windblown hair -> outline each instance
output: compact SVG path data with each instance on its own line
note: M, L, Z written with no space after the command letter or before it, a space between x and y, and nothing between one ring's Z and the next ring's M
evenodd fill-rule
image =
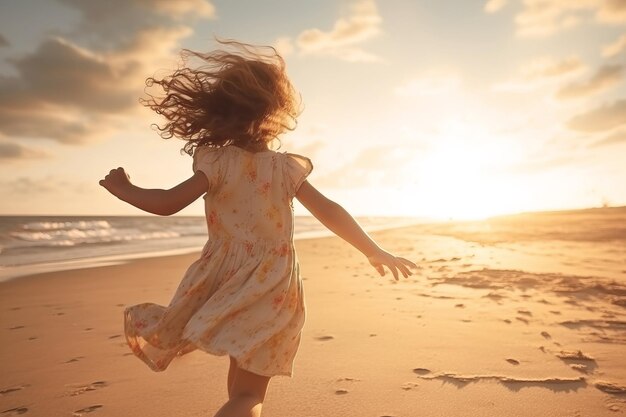
M195 147L205 145L219 147L233 144L245 148L255 148L270 142L286 131L295 129L300 110L300 100L286 74L284 60L273 47L261 47L230 40L216 40L227 48L206 53L182 49L183 66L170 75L160 79L150 77L145 81L148 88L157 83L166 93L158 98L147 92L149 99L141 99L141 103L168 119L163 127L156 126L165 140L175 137L188 141L181 150L193 156ZM189 58L200 58L201 66L194 68L187 66Z

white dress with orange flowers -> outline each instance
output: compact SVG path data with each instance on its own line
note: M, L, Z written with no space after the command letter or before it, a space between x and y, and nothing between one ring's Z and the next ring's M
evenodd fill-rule
M198 260L191 264L167 307L151 303L145 303L128 307L124 311L126 340L134 353L154 371L164 371L175 357L198 349L220 356L228 354L235 358L239 367L263 376L292 375L294 358L297 352L305 319L305 301L298 263L293 244L293 213L292 200L297 190L312 169L311 160L300 155L270 151L251 153L234 146L220 148L198 147L194 155L193 170L205 172L209 183L204 199L209 238Z

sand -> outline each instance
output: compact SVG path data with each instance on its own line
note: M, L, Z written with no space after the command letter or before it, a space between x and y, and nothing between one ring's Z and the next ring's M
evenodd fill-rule
M483 242L476 235L459 237L459 230L407 227L373 233L381 245L420 264L413 277L396 282L389 275L381 279L358 252L336 237L297 241L306 294L307 319L292 378L276 377L271 380L263 414L267 417L290 416L549 416L586 417L615 416L626 414L626 270L623 246L608 242L567 242L552 240ZM150 301L166 305L195 254L133 260L125 264L28 276L0 284L1 334L0 416L212 416L226 399L227 356L215 357L198 350L175 360L165 372L155 373L131 353L124 340L122 314L124 306Z

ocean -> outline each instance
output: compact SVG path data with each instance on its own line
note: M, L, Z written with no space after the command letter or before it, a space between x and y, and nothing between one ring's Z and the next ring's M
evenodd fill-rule
M37 273L118 263L129 259L145 257L188 253L201 250L207 239L206 223L204 216L174 216L170 217L148 216L0 216L0 281ZM329 235L329 231L312 216L296 216L294 238L299 239ZM357 221L368 231L415 223L417 219L390 217L358 217Z

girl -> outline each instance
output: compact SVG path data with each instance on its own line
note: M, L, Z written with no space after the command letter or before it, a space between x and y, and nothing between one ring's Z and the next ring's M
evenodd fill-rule
M293 129L299 111L294 90L286 75L284 61L272 47L268 54L249 45L233 41L219 41L225 48L205 54L184 50L183 57L201 59L203 67L192 69L187 66L160 80L148 78L146 85L158 84L166 93L161 97L151 96L142 102L168 120L160 130L164 138L178 137L187 141L183 149L193 157L193 176L169 190L140 188L132 183L122 167L113 170L99 183L118 198L145 211L160 215L173 215L204 194L206 219L210 237L197 260L188 268L168 307L147 303L127 307L124 312L126 339L134 354L155 371L163 371L175 357L199 349L215 355L230 355L230 365L227 384L229 399L215 416L260 416L270 377L279 375L290 376L305 319L305 303L298 263L293 243L293 197L297 198L324 225L363 253L382 277L387 266L397 281L400 272L406 278L415 264L382 250L341 206L325 197L306 180L313 167L310 159L299 155L271 150L269 144L282 133Z

